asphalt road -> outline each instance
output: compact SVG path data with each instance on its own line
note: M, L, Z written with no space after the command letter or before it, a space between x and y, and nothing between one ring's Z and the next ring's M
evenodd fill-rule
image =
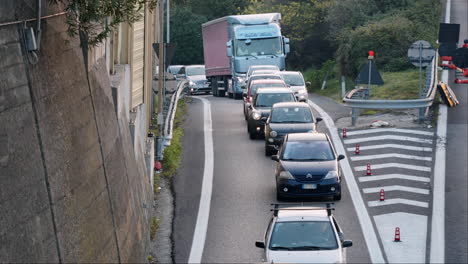
M447 263L468 263L468 194L468 138L468 84L454 84L454 72L452 71L449 78L449 85L454 91L460 103L458 106L448 109L447 133L446 182L445 198L446 204L445 229L445 259ZM468 1L464 0L452 0L451 17L450 22L460 24L460 39L459 44L463 43L463 39L468 39Z
M214 173L213 190L208 228L202 261L206 263L219 263L258 262L262 261L263 251L254 246L255 241L262 239L266 226L271 215L270 204L276 201L274 176L273 175L275 163L264 155L264 140L249 140L242 112L242 101L223 98L207 97L211 104L213 127L214 157ZM174 249L175 262L187 262L197 214L201 179L195 174L202 175L199 170L204 161L201 130L203 125L201 102L195 99L188 106L189 115L185 124L186 130L183 143L182 167L174 179L175 202ZM345 238L353 240L354 244L348 251L348 261L353 262L366 263L370 261L366 245L345 184L342 201L336 203L335 215L345 233ZM318 130L326 132L322 123Z

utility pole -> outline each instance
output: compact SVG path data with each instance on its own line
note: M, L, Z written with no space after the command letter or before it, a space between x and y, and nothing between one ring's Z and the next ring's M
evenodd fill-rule
M158 40L159 45L158 64L159 77L158 78L158 103L157 114L158 134L157 147L156 160L162 160L163 133L163 126L164 122L163 113L164 95L165 91L164 87L165 83L164 76L164 41L164 5L163 0L158 0L159 16L159 33Z
M167 22L166 20L167 26L167 40L166 38L167 43L170 43L170 0L166 0L167 2L167 11L166 9L167 15Z

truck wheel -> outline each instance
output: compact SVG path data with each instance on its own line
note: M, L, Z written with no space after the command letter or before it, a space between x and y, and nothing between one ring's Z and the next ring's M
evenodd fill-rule
M229 93L228 91L228 96L229 98L233 98L233 93Z
M271 148L266 145L265 148L265 156L269 156L273 155L273 152Z
M241 99L242 99L242 94L236 93L234 95L234 99L238 100Z
M223 90L218 90L218 96L221 97L225 97L225 91Z
M215 98L216 97L218 96L217 81L217 77L213 77L212 79L211 77L211 82L212 94Z

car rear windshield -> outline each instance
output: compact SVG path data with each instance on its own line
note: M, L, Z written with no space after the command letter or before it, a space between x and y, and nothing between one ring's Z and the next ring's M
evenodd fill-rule
M318 250L333 250L338 248L338 244L336 238L333 227L329 221L290 221L286 222L277 222L273 228L269 246L269 250L295 250L299 251Z
M304 80L301 75L297 74L282 74L283 78L286 83L291 86L304 86Z
M312 114L309 108L305 107L276 107L272 109L270 122L273 123L311 123L313 120Z
M314 140L312 141L290 141L286 142L282 156L282 160L308 161L328 161L336 159L330 145L328 141L320 140Z
M294 102L295 100L294 95L291 93L260 93L262 94L258 94L258 95L255 102L255 106L258 107L271 107L273 104L281 102Z
M205 75L205 68L203 67L192 67L190 68L186 68L186 74L187 76L200 75Z

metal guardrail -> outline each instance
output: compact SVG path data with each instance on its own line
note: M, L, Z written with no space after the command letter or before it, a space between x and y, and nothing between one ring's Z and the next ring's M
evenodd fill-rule
M359 109L412 109L419 108L419 120L424 120L427 113L427 108L431 106L433 102L436 93L438 80L437 72L438 58L437 52L432 61L430 66L426 68L426 80L423 94L426 95L422 98L405 100L378 100L356 99L356 95L362 94L363 88L354 89L346 94L343 100L344 105L352 108L353 112L352 117L352 125L354 126L357 120Z

